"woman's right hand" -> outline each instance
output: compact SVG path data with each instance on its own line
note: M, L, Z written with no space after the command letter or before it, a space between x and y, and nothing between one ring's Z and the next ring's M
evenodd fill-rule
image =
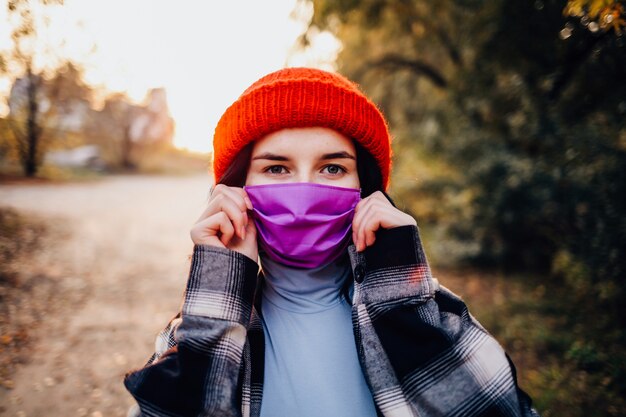
M253 221L248 216L247 210L252 210L252 204L243 188L237 187L231 187L221 184L217 184L212 191L207 207L189 232L194 244L202 244L226 248L242 253L256 262L258 257L258 250L256 236L256 228Z

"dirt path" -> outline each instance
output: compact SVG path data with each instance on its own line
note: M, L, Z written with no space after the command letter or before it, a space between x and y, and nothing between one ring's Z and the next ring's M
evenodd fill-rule
M57 229L55 241L49 240L24 263L24 274L33 278L36 286L38 276L54 281L59 289L53 299L47 299L45 291L33 292L36 302L45 302L46 312L32 327L32 343L27 362L18 366L11 382L12 389L0 388L0 416L89 416L93 417L124 416L133 401L123 388L122 379L125 372L144 363L152 352L154 337L179 307L187 276L192 245L188 230L204 209L210 184L208 175L189 177L120 176L95 182L57 185L0 185L0 204L45 217Z

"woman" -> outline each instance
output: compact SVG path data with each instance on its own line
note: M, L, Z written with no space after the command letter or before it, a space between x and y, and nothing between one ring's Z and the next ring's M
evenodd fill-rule
M530 400L517 386L514 367L496 341L470 315L462 301L432 278L413 217L397 209L386 195L391 164L390 137L385 119L375 105L351 82L341 76L316 69L292 68L271 73L254 83L224 112L214 134L214 172L216 183L206 209L190 232L195 248L182 310L159 337L156 352L144 368L126 374L125 385L137 401L143 416L377 416L534 416Z

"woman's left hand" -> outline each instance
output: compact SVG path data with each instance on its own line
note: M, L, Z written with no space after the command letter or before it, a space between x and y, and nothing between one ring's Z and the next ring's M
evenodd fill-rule
M382 192L377 191L360 201L355 208L355 213L352 224L352 238L358 252L360 252L375 242L375 232L380 228L388 229L401 226L410 225L417 225L415 219L409 215L399 210L392 205Z

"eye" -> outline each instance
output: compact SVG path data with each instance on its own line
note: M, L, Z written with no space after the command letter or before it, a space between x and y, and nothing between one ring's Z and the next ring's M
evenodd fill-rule
M331 164L324 167L324 170L326 170L326 172L332 175L338 175L338 174L347 172L344 168L338 165Z
M266 168L265 168L263 172L267 172L275 175L284 173L283 171L284 169L286 173L286 169L284 166L280 165L273 165Z

